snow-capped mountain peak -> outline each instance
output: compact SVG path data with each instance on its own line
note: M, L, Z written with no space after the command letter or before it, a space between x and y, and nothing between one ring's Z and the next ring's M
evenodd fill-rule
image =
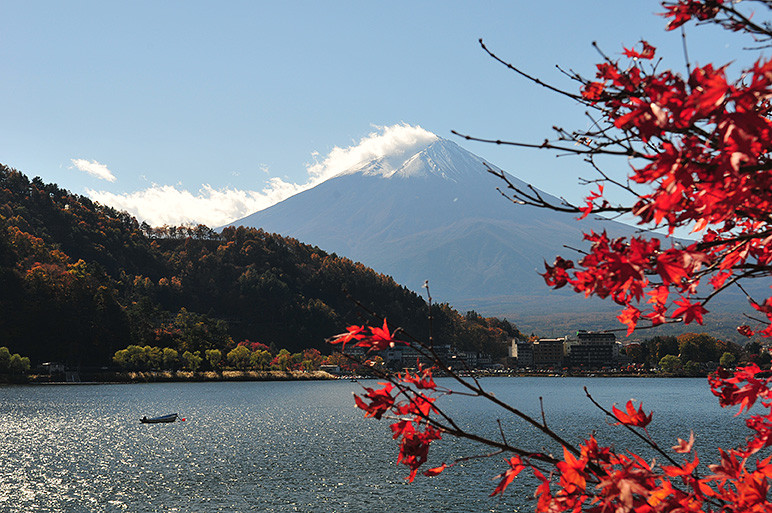
M466 179L478 179L481 173L485 173L487 169L484 160L461 148L451 141L437 137L434 141L430 141L426 144L414 146L403 152L373 159L359 164L338 174L337 176L360 174L368 176L380 176L384 178L399 178L403 179L434 176L453 181L462 181Z

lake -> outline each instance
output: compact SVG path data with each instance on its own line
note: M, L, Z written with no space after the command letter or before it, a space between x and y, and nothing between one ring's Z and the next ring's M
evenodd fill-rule
M496 483L490 480L503 469L502 456L465 462L432 479L419 475L413 484L406 483L407 467L396 465L397 450L386 421L367 419L353 405L352 392L361 391L361 385L347 381L296 382L247 382L17 386L0 387L0 512L37 511L51 512L174 511L219 512L280 512L533 511L532 488L520 476L503 497L488 498ZM630 398L644 401L644 410L656 410L649 432L666 448L695 430L697 449L703 461L717 459L710 447L736 445L747 435L742 419L719 407L703 379L612 378L485 378L486 388L525 411L540 416L538 396L543 396L548 425L570 441L580 441L596 430L599 441L612 440L620 447L630 447L628 437L618 428L609 426L603 415L584 397L584 385L602 405L623 404ZM508 440L536 450L546 443L535 431L479 400L453 395L440 401L462 423L495 437L499 430L495 419L501 419ZM484 453L486 449L447 438L432 445L428 468L460 456ZM140 425L139 418L177 412L187 420L171 424Z

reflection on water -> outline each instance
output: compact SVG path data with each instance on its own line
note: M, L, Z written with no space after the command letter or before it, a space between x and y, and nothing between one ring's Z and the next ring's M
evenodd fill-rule
M489 480L501 470L501 457L464 463L432 479L418 477L413 484L405 484L406 469L395 465L397 450L386 423L364 418L354 407L350 393L361 389L356 383L342 382L255 382L124 385L0 387L0 512L34 511L71 512L114 511L302 511L491 511L532 510L532 491L509 489L503 499L487 497L495 483ZM585 384L601 404L623 403L632 398L643 400L645 409L657 411L650 430L667 448L694 429L702 460L714 459L709 446L735 444L746 435L740 419L731 418L734 413L719 409L704 380L620 379L493 378L483 381L496 395L540 417L538 397L543 395L548 424L568 440L581 440L594 430L620 445L629 446L625 433L607 425L602 415L583 397ZM545 442L535 432L483 403L454 395L442 401L461 422L496 436L496 418L501 418L510 439L540 450ZM444 440L431 450L430 465L485 450L454 440ZM177 412L188 420L171 424L140 425L139 418Z

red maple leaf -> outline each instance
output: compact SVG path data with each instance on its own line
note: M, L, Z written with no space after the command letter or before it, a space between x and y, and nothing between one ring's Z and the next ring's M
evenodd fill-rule
M624 48L624 56L635 59L645 59L650 60L654 58L655 54L656 48L645 41L641 39L640 43L642 44L642 50L639 52L635 50L631 49Z
M638 410L635 410L632 400L629 400L626 405L627 413L621 411L615 406L612 407L612 412L619 422L617 424L621 424L645 428L652 420L653 413L645 414L642 408L642 404L640 405Z
M603 185L599 183L598 191L590 194L586 199L586 206L580 209L583 214L577 219L581 220L585 218L593 211L594 205L594 201L597 199L602 198L604 189Z
M620 322L627 325L628 329L626 335L629 336L635 330L636 326L641 314L640 310L632 305L628 305L627 307L617 318Z
M576 458L568 449L564 447L564 461L557 462L557 467L561 473L560 481L561 485L566 492L571 494L584 491L586 487L585 467L588 461L583 458Z
M525 467L522 463L520 456L515 456L506 461L510 468L503 473L495 477L494 479L502 479L491 494L492 497L498 494L502 494L509 485L514 479Z
M664 286L660 286L655 289L645 293L651 297L646 302L658 305L666 305L669 292L669 288Z
M367 387L363 387L367 393L361 398L355 394L354 397L357 408L365 410L365 418L372 417L379 419L394 406L395 397L391 396L391 392L394 387L391 383L380 383L384 387L377 390ZM370 403L366 403L364 399L370 400Z
M680 251L671 249L660 254L657 258L657 272L663 280L663 284L666 286L672 283L676 284L680 284L682 278L688 277L688 271L685 267L683 258Z
M678 453L687 453L691 451L694 443L694 435L693 431L692 431L688 442L683 440L679 438L677 440L677 445L672 447L673 450Z
M371 350L376 351L380 351L390 347L394 347L398 340L394 338L394 334L389 332L386 319L384 319L383 328L369 327L370 335L363 336L355 346L368 348Z
M431 477L438 475L448 467L449 466L444 463L442 465L429 469L422 473L426 476Z
M342 343L342 349L345 349L345 344L352 340L361 340L366 336L362 333L366 327L353 325L346 328L347 332L342 334L337 335L330 340L329 341L330 344L335 344Z
M547 285L558 289L564 286L568 283L570 277L567 271L575 266L574 265L573 261L564 259L559 256L556 258L553 266L549 266L546 262L544 263L546 271L542 275Z
M683 323L688 324L695 320L699 324L703 324L703 315L709 312L698 302L693 303L684 297L673 302L681 307L673 312L672 317L675 318L683 317Z
M670 466L664 465L662 468L666 475L673 477L687 476L692 474L699 464L699 460L696 455L695 456L692 462L685 461L684 465L676 466ZM688 451L676 451L679 452L690 452Z

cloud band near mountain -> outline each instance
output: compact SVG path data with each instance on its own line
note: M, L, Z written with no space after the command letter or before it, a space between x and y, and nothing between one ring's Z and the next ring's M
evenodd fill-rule
M86 190L88 196L95 201L129 213L153 226L204 224L211 227L218 227L269 207L293 195L308 189L363 162L395 155L403 154L420 146L425 146L437 139L436 135L418 126L401 124L388 127L376 127L376 131L363 138L356 144L345 148L335 147L324 157L307 166L307 180L303 183L291 183L276 177L270 178L263 190L243 190L228 188L219 189L206 184L194 193L171 185L153 185L145 189L129 193L115 193L91 189ZM81 170L110 181L116 181L105 165L81 159L73 159L73 164Z

